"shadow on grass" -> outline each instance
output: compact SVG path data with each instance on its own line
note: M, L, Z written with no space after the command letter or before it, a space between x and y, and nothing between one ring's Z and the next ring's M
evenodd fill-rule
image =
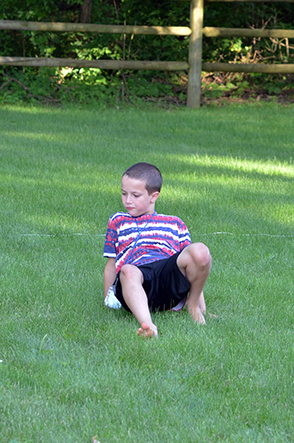
M284 108L278 114L276 106L254 106L169 113L165 111L148 112L132 110L124 111L109 110L102 112L42 109L0 109L0 131L2 138L0 171L1 175L3 231L27 233L105 233L109 216L115 211L123 209L120 200L120 177L125 168L137 161L149 161L155 163L162 170L164 181L163 191L157 205L157 211L178 215L186 222L191 232L210 232L219 231L280 233L289 234L293 228L291 215L293 174L290 155L293 151L292 119L284 120L292 115L292 110Z
M181 112L126 110L87 111L44 109L0 109L2 132L16 138L23 137L30 140L31 145L39 149L40 136L48 142L47 151L52 152L56 155L65 153L63 148L71 148L67 153L68 159L79 150L79 141L84 143L83 150L85 156L92 151L93 146L100 149L101 141L108 146L102 152L111 158L111 149L118 150L121 157L124 151L136 146L136 154L142 155L160 149L161 153L180 152L187 155L197 154L202 155L232 156L263 161L275 158L276 161L289 162L293 154L293 130L294 120L292 108L285 108L274 105L252 106L202 109L195 111L185 110ZM53 146L50 150L50 142L54 138L61 143L61 147ZM92 163L99 163L99 157L87 158ZM126 157L121 164L132 163Z

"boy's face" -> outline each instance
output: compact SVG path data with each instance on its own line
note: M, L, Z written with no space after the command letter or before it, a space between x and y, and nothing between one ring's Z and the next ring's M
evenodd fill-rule
M147 214L153 214L155 202L159 195L159 192L155 192L150 195L145 187L145 182L137 179L133 179L127 176L122 176L122 202L124 206L128 212L131 216L136 217Z

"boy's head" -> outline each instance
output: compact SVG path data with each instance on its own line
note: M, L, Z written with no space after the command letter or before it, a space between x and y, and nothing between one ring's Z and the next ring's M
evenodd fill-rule
M153 192L160 192L162 184L162 177L160 172L158 168L152 164L141 162L134 165L130 167L123 173L123 177L127 176L132 179L143 181L145 184L145 188L150 196Z
M153 165L146 163L137 163L129 168L123 173L122 180L122 202L124 206L133 217L137 217L141 215L152 214L155 210L155 203L160 193L162 182L162 177L160 171Z

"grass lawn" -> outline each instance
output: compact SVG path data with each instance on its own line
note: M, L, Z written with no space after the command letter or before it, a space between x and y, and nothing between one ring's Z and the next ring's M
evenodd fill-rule
M294 235L294 107L259 103L242 106L209 107L194 111L184 109L175 111L143 109L97 110L0 107L0 322L0 443L91 443L95 435L100 443L132 443L263 442L278 443L294 441L294 305L293 301ZM120 197L120 176L127 167L138 161L154 162L162 171L164 183L156 208L158 212L177 215L185 221L191 233L192 240L207 243L213 257L213 267L205 291L208 312L218 315L218 319L207 316L207 326L195 325L186 311L156 314L154 318L159 330L159 340L148 340L137 338L137 321L124 311L111 311L104 307L102 301L104 260L102 254L107 221L111 214L122 208Z

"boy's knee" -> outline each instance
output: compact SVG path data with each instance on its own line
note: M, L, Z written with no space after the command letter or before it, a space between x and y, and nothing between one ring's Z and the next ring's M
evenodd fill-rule
M136 277L140 277L141 273L139 269L136 266L128 264L124 264L126 265L123 265L120 271L120 278L123 280L132 280L136 278Z
M189 251L194 262L198 265L202 267L206 267L211 265L212 258L208 247L205 244L201 243L195 243L190 245L190 251Z

